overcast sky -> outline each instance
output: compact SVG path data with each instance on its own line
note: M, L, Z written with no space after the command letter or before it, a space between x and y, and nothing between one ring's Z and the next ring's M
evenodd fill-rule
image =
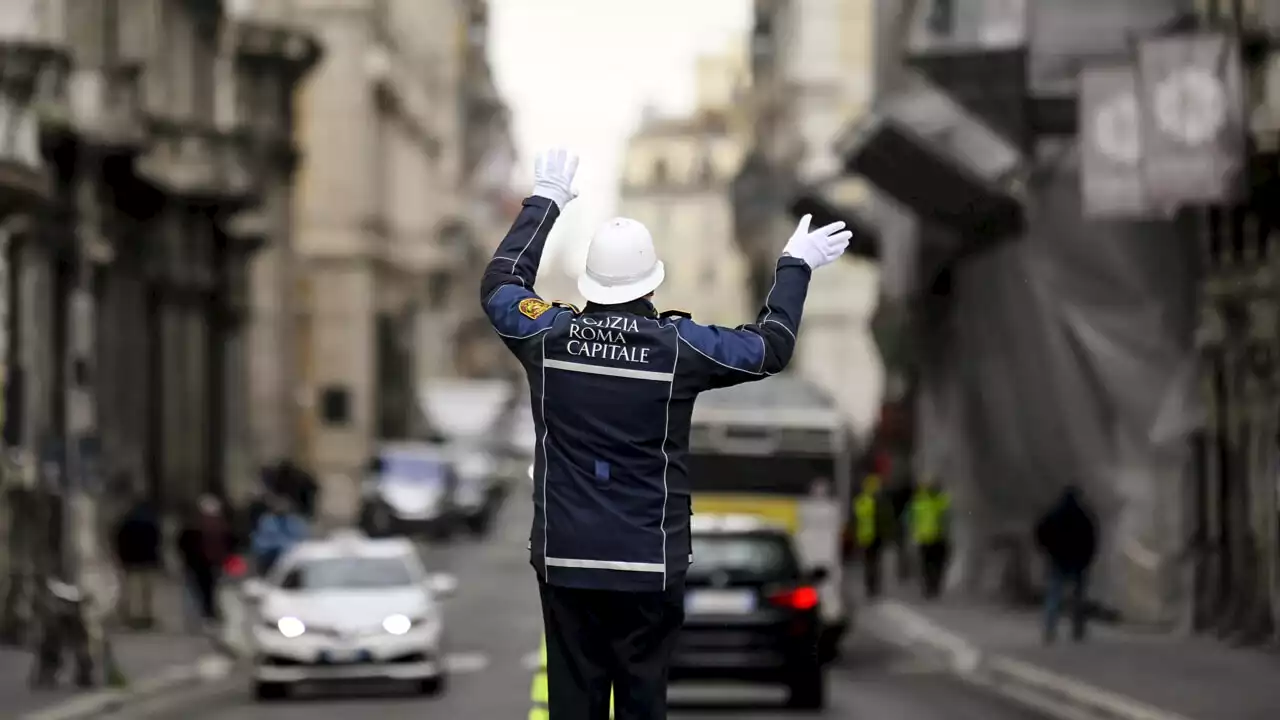
M583 156L577 182L581 193L551 240L554 254L566 235L579 247L597 226L612 215L616 199L618 169L624 142L647 104L669 113L690 110L694 97L694 63L698 55L720 51L741 38L749 25L750 0L491 0L491 56L499 86L513 110L523 167L531 174L532 158L539 148L562 143ZM555 260L573 263L573 252Z

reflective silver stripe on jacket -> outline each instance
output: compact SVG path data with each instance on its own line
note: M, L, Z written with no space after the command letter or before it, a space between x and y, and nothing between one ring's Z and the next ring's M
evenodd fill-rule
M547 566L584 569L597 569L639 572L664 573L666 568L664 563L653 563L561 558L546 557L544 562Z

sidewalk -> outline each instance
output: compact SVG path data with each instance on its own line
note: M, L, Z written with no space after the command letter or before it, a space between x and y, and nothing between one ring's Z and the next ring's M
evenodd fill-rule
M1272 720L1280 716L1280 655L1232 648L1209 638L1166 635L1099 624L1092 625L1085 643L1071 643L1065 622L1056 645L1042 645L1039 615L947 599L932 605L913 599L888 599L869 606L862 626L885 639L936 656L957 673L994 686L1031 703L1098 717L1131 720Z
M155 609L159 628L147 631L112 630L111 637L115 658L131 687L180 667L192 666L217 651L216 643L207 635L184 632L182 610L182 590L175 580L166 579L156 586ZM70 673L64 669L64 679L56 689L37 690L27 686L32 663L32 653L22 648L4 647L0 649L0 703L5 717L17 717L51 708L74 699L102 692L106 687L78 689L68 680Z

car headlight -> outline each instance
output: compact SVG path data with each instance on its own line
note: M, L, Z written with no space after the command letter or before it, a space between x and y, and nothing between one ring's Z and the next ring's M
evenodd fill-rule
M385 631L393 635L403 635L407 634L414 624L412 620L405 615L395 614L384 619L382 626Z
M275 626L281 634L287 638L294 638L299 637L305 633L306 629L304 623L296 617L283 617L276 622Z

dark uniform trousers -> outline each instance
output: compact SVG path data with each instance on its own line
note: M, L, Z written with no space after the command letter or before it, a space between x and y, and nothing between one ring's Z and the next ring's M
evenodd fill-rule
M684 619L684 587L664 591L640 592L585 589L555 586L539 581L547 646L548 702L549 720L608 720L611 688L614 695L616 720L665 720L668 666Z

